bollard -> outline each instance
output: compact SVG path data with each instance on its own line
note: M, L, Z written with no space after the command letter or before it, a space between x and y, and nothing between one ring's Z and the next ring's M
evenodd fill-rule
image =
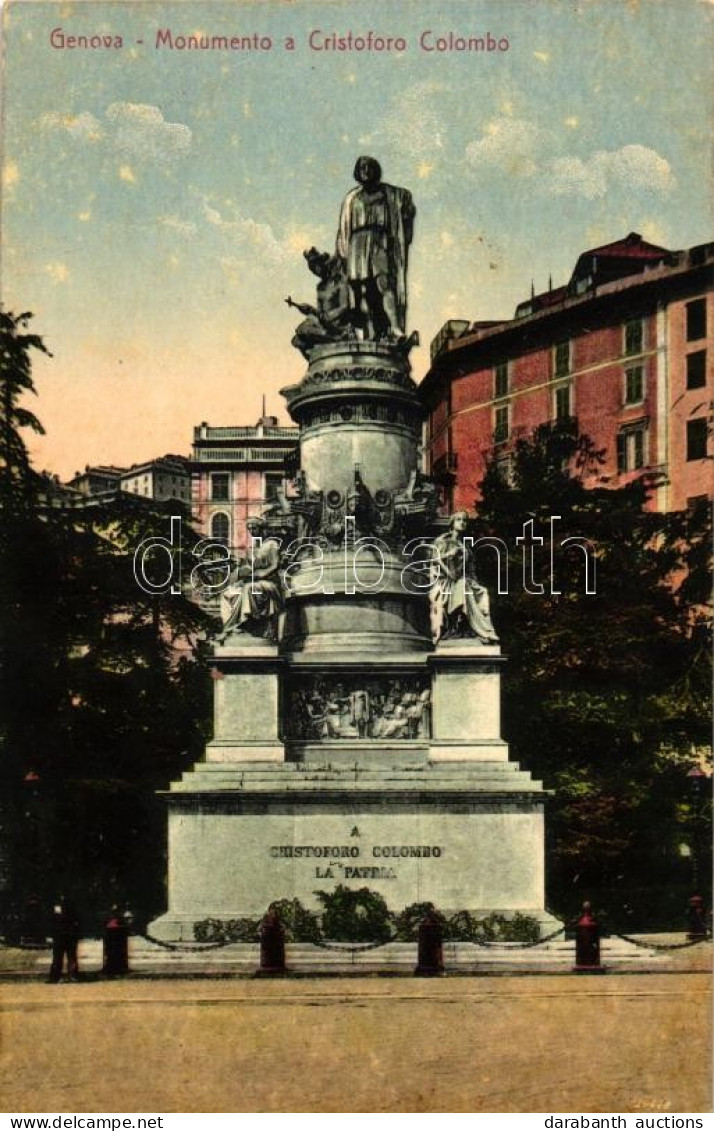
M599 927L592 913L590 902L585 902L582 909L582 913L577 923L575 932L576 950L576 963L572 970L577 973L605 973L600 961L600 946Z
M107 977L123 976L129 973L128 950L128 925L120 915L118 907L114 905L111 913L104 925L103 934L103 974Z
M690 898L687 913L689 928L687 936L688 940L692 941L696 941L707 937L706 917L703 898L699 895L695 895Z
M423 977L438 976L444 973L443 952L443 935L440 921L434 913L429 910L420 923L418 937L418 963L414 976Z
M262 921L260 927L260 967L256 974L263 977L277 977L284 976L286 972L285 957L285 931L277 913L274 909L269 909Z

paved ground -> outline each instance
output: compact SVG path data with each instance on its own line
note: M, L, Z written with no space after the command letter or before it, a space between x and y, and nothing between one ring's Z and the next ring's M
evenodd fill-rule
M0 986L2 1053L0 1079L5 1111L32 1112L522 1112L702 1112L711 1110L710 1072L711 1014L709 974L672 970L666 973L580 977L569 975L458 977L421 981L404 978L310 979L289 981L193 980L105 982L52 986L17 978Z

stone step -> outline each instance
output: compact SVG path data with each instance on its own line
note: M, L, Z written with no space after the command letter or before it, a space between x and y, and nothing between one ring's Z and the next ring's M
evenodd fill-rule
M447 793L474 792L499 793L517 793L530 792L542 795L542 785L526 776L521 780L505 780L497 778L469 777L460 781L432 779L428 781L405 781L391 778L368 782L354 781L290 782L272 779L244 780L233 778L203 778L199 773L172 784L171 793L219 790L249 793L268 793L319 794L315 784L339 793L398 792L402 793L439 792Z
M566 972L572 968L575 958L575 943L562 937L536 947L525 947L514 942L485 947L470 943L446 942L442 948L446 970ZM141 937L132 937L129 945L130 967L134 973L177 974L199 973L250 974L258 968L260 959L259 944L239 943L212 950L186 949L175 951L154 944ZM287 967L294 973L385 972L404 972L414 970L417 958L417 943L389 943L370 949L351 949L349 944L334 944L325 948L309 944L289 943L286 947ZM629 969L666 962L666 952L640 947L617 938L602 939L601 956L603 964ZM102 945L99 939L85 939L80 943L79 953L80 969L87 973L100 970L102 963ZM38 953L36 967L46 967L48 960L47 953Z
M200 766L184 773L183 778L200 776L207 780L239 780L247 783L267 781L302 787L317 784L368 783L397 782L408 784L430 785L436 782L448 782L457 785L466 780L484 780L508 783L513 781L532 780L528 772L502 773L491 770L479 770L468 766L459 774L442 774L438 770L426 771L422 775L406 774L393 770L375 771L364 773L312 775L294 775L274 774L269 771L247 774L236 768L226 768L221 772L210 773L206 774Z
M515 767L507 768L509 763L471 763L460 767L458 771L444 771L439 767L431 767L417 772L398 769L341 770L319 772L286 772L282 769L268 767L245 769L241 766L224 764L212 765L201 763L183 774L180 783L174 783L174 788L190 783L205 782L206 786L259 789L263 786L309 790L318 785L338 788L375 785L381 788L460 788L473 784L482 787L522 788L534 782L530 774Z
M360 777L379 776L387 772L408 777L435 774L458 777L466 771L489 771L504 775L529 772L522 770L517 762L502 760L479 760L474 762L432 763L410 767L386 765L384 768L372 765L363 767L358 764L331 764L319 765L307 763L274 762L218 762L204 761L195 763L191 771L204 771L208 773L237 772L246 775L264 775L305 778L354 776L356 772Z

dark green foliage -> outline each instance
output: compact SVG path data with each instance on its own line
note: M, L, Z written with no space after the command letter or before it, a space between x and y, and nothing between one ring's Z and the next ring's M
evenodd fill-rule
M197 942L206 943L257 943L260 935L260 919L244 918L229 920L221 920L208 918L194 924L194 937Z
M427 914L434 916L441 924L445 940L487 942L535 942L541 936L537 919L517 913L510 918L494 913L480 920L469 911L460 911L448 919L429 902L412 904L399 913L390 913L382 895L366 888L354 890L339 884L334 892L317 892L324 909L321 918L303 907L298 899L275 901L269 909L276 911L285 930L286 941L313 943L323 941L340 941L360 943L397 941L402 942L417 942L421 922ZM256 942L259 936L260 920L249 919L225 920L208 918L194 925L194 938L201 942Z
M470 941L477 937L482 937L479 921L469 911L460 911L453 915L448 921L444 920L444 938L455 941Z
M394 928L395 938L401 941L412 941L418 938L419 927L422 921L427 914L433 915L444 928L446 922L445 918L434 906L432 902L419 902L408 906L394 917Z
M500 929L500 933L497 937L502 941L511 942L528 943L537 942L541 936L540 926L537 920L530 916L517 913L511 917L507 919Z
M540 927L537 919L516 912L511 918L495 913L481 919L468 910L461 910L447 918L428 901L410 905L394 917L394 937L400 941L414 941L418 939L419 927L426 914L434 916L441 924L444 940L470 942L534 942L540 938Z
M4 802L2 851L10 878L3 897L8 913L17 914L33 894L46 904L62 889L84 913L87 930L95 929L111 903L130 904L140 924L162 907L165 865L160 848L164 838L165 812L155 793L199 757L208 731L211 699L207 665L199 639L211 622L197 606L182 596L152 596L140 590L131 567L135 546L148 535L167 535L176 503L147 506L125 494L104 510L57 509L46 504L47 483L31 469L20 430L41 426L17 401L31 391L31 350L45 350L40 338L22 332L29 316L1 315L0 320L0 392L6 411L0 435L2 524L0 528L0 622L3 634L0 697L3 704L0 782ZM189 549L198 537L184 523L184 548L176 549L187 578L192 564Z
M297 898L291 899L283 899L272 903L270 909L276 912L285 930L286 941L305 942L314 942L320 939L320 929L318 917L315 913L307 911Z
M322 923L322 934L324 938L339 941L363 942L372 941L387 941L392 935L390 914L384 899L379 893L371 891L367 888L351 889L343 885L338 885L332 892L319 891L315 893L323 906Z

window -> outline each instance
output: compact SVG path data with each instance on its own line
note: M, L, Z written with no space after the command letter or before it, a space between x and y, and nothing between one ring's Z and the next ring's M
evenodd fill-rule
M215 473L211 475L211 499L215 501L229 501L229 473Z
M555 419L558 421L566 420L572 416L571 405L571 384L560 385L555 391L554 398L554 409Z
M557 344L554 348L554 377L566 376L570 371L570 342L566 341Z
M687 389L696 389L704 386L706 382L706 349L687 354L686 361L686 385Z
M494 398L500 398L505 397L509 391L508 362L500 362L494 368Z
M626 355L632 355L641 353L643 348L643 322L641 318L627 322L625 325L624 346L624 351Z
M635 404L644 401L644 371L642 366L635 366L637 367L628 368L625 373L625 404Z
M265 479L265 501L269 503L276 502L278 498L278 493L281 487L283 479L282 475L266 474Z
M687 433L686 437L687 449L687 461L699 460L707 458L707 421L706 417L700 417L687 422Z
M226 546L229 546L230 528L229 516L224 513L220 512L213 515L211 521L211 539Z
M706 300L702 298L693 301L686 304L686 335L687 341L692 341L704 338L706 335Z
M706 494L700 494L695 496L691 496L686 499L686 506L688 511L696 511L706 506L708 509L710 506L710 497Z
M617 457L618 473L622 474L639 469L645 466L646 458L645 454L646 428L645 424L636 427L623 430L617 436Z
M503 443L508 439L509 433L509 414L508 405L495 408L494 425L494 443Z

